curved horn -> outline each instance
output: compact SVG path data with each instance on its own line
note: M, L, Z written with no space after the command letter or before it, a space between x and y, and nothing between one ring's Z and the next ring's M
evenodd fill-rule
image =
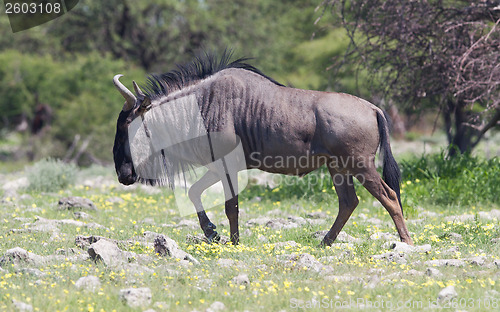
M124 86L118 79L124 75L119 74L114 76L113 81L115 85L118 90L126 100L126 102L124 105L122 110L125 111L132 109L136 102L136 98L133 93Z
M137 95L142 97L146 96L145 95L141 89L139 87L135 81L133 81L133 83L134 89Z

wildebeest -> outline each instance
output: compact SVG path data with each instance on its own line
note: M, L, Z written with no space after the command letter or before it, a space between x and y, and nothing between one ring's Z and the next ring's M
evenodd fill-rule
M113 82L126 101L118 118L113 152L116 171L120 182L127 185L140 181L155 184L164 184L165 180L140 176L133 161L129 137L129 128L136 118L143 119L147 112L161 105L176 105L176 99L190 97L199 108L207 133L219 134L219 139L227 144L222 146L234 146L238 141L242 144L247 168L257 168L268 172L302 176L324 165L329 169L339 201L339 212L333 225L322 241L322 245L331 245L358 204L358 200L353 183L353 176L386 208L394 222L401 240L409 244L413 244L404 221L400 195L400 171L391 151L389 139L388 122L382 110L365 100L343 93L312 91L285 87L247 63L247 59L230 60L232 54L224 52L221 58L205 53L186 65L178 65L176 70L160 75L151 75L148 79L148 85L142 89L133 81L135 95L119 81L120 75L115 75ZM209 171L190 187L188 194L196 209L201 227L206 237L211 241L218 237L215 226L206 215L200 199L204 190L225 177L208 167ZM239 242L238 219L238 195L233 188L238 186L236 181L231 188L224 184L225 201L225 212L229 220L231 241L234 245ZM166 152L162 150L155 157L167 175L179 165L170 163ZM379 146L383 156L383 180L376 170L375 155ZM206 161L193 151L180 156L189 164ZM200 148L208 155L214 156L214 149L206 147ZM184 128L180 125L175 130L182 132ZM293 162L283 160L302 160Z

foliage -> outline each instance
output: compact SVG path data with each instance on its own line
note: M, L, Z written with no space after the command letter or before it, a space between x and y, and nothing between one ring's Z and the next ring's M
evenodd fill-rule
M49 26L49 34L61 39L62 50L83 53L94 51L109 53L115 57L132 63L139 64L148 71L163 72L172 68L173 64L185 62L202 49L213 49L220 50L227 46L246 56L259 57L260 66L266 71L276 71L284 62L283 54L299 40L303 40L313 32L314 10L316 2L311 0L291 1L284 3L276 1L212 0L203 1L151 0L146 1L114 0L103 2L83 0L66 19L57 20Z
M0 97L0 107L4 117L0 122L0 128L13 128L17 117L24 115L31 121L36 106L41 103L47 103L54 111L53 124L47 134L53 140L55 145L63 145L62 149L52 148L52 156L65 157L65 150L71 145L77 134L90 141L87 152L98 159L111 160L111 149L116 118L123 104L123 100L111 82L114 75L118 73L127 71L128 76L123 79L130 84L131 78L140 79L145 76L142 70L126 65L121 61L112 60L109 56L102 57L95 53L69 56L63 60L58 60L48 55L43 56L26 54L11 50L0 52L0 93L4 96ZM32 141L42 140L44 138L34 137ZM44 139L43 144L48 143Z
M404 193L403 197L409 200L412 199L413 203L422 202L432 203L438 205L460 205L491 204L498 203L500 191L500 159L497 157L490 159L484 159L473 156L469 153L462 154L450 159L446 157L444 152L439 154L429 155L401 162L401 166L403 178Z
M495 1L481 1L472 3L464 0L446 1L439 0L402 2L397 0L385 1L362 0L348 1L332 0L327 2L325 9L332 8L339 16L352 42L343 59L339 57L334 65L355 64L369 71L377 82L384 82L373 86L376 91L403 104L407 114L429 109L442 113L449 143L457 147L462 154L475 147L487 131L500 125L500 68L498 64L500 60L500 33L497 29L500 18L500 10ZM454 154L456 149L451 149L450 154Z
M401 161L400 166L402 173L402 198L404 209L412 209L423 203L435 205L460 205L493 204L498 203L500 191L500 159L497 157L490 159L479 158L468 153L449 159L444 151L439 154L423 155L417 158ZM301 178L289 176L278 176L274 182L280 182L274 189L263 186L252 186L242 195L249 200L257 196L274 201L279 201L286 197L311 200L317 202L330 202L336 198L331 178L325 166ZM363 200L371 202L375 200L355 179L356 193Z
M236 57L255 57L252 63L267 74L285 83L290 82L297 87L329 88L330 84L325 69L332 54L341 51L321 38L336 36L339 46L345 46L347 37L323 25L323 20L315 26L314 21L320 12L315 12L316 0L296 0L287 2L210 0L204 1L185 1L163 0L134 1L126 0L97 1L83 0L71 12L53 21L25 31L13 34L6 18L0 20L0 85L2 118L0 122L0 137L18 128L22 121L32 122L37 103L49 104L53 111L52 128L44 133L44 137L24 135L26 151L35 159L47 156L65 158L68 149L77 142L76 150L89 143L79 164L111 161L111 149L116 117L123 102L110 80L117 73L124 74L123 82L130 87L132 78L141 84L146 72L164 72L172 69L175 63L184 63L202 49L222 51L225 47L234 49ZM305 59L300 55L309 54L312 49L318 57ZM310 38L315 31L318 44L314 45ZM339 90L347 90L339 83Z
M345 30L341 28L327 28L317 32L314 40L304 41L293 48L289 53L287 60L287 64L284 64L282 73L276 77L283 80L287 84L294 87L305 89L321 90L350 93L363 97L370 97L369 91L366 71L360 70L354 66L344 66L340 69L331 68L331 60L339 57L343 55L349 44L349 39ZM332 72L336 74L332 78Z
M74 184L77 172L77 167L73 164L68 164L59 160L48 158L39 161L29 168L27 176L29 183L28 190L36 192L55 192L64 189L70 185Z

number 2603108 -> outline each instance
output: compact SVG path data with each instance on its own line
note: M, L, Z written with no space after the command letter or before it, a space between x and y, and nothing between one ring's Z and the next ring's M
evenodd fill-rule
M5 4L6 10L6 14L49 14L54 13L56 14L61 13L62 8L61 3L55 2L57 3L49 3L51 2L41 3L28 2L22 3L16 3L6 2Z

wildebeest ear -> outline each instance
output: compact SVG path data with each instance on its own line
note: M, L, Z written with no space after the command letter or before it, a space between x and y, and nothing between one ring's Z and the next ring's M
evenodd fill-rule
M139 87L135 81L133 81L133 83L134 89L136 93L138 96L139 97L145 97L145 95L141 89Z
M150 107L151 103L151 101L149 97L145 96L144 97L144 98L140 106L141 109L148 109Z

